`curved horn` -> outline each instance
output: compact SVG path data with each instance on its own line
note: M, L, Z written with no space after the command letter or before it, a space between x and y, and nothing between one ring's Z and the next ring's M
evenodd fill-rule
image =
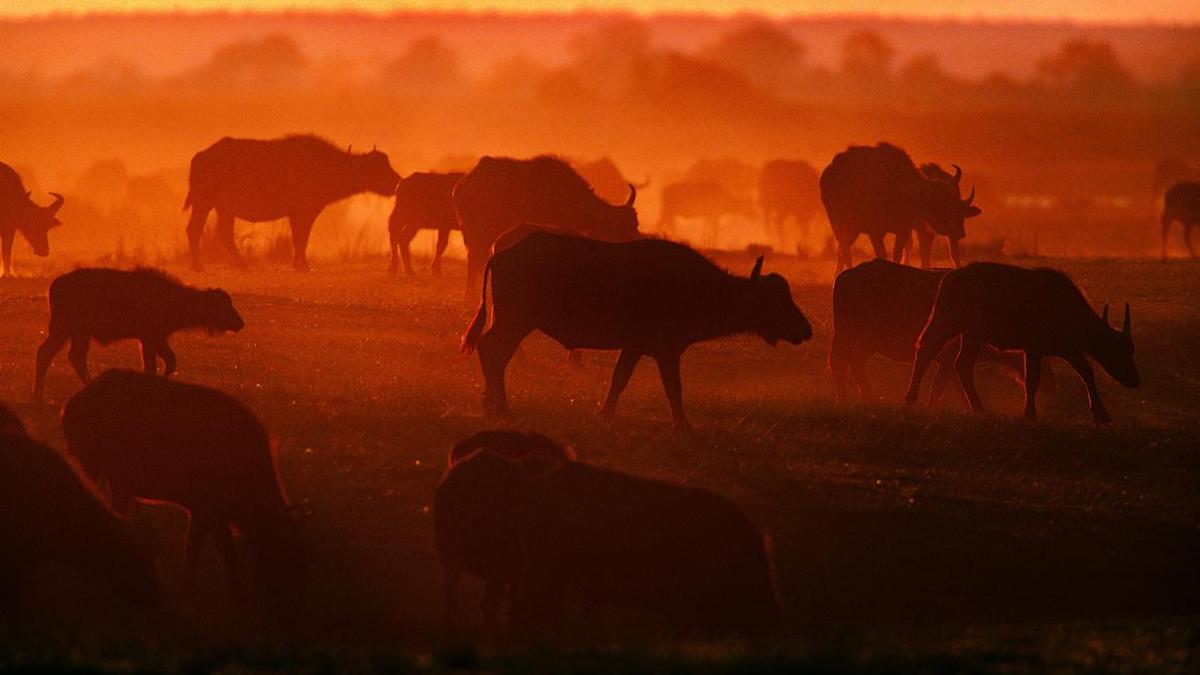
M637 188L631 183L629 183L630 193L625 206L633 207L637 194Z
M377 145L375 144L373 144L372 148L372 152L376 152L377 150Z
M975 198L975 187L976 186L972 185L970 192L966 199L963 202L965 206L970 206Z
M347 147L347 154L352 154L352 144L349 144Z
M1122 332L1128 336L1132 335L1131 334L1131 321L1130 308L1128 303L1125 303L1125 309L1124 314L1123 327Z
M1106 303L1103 308L1101 317L1103 322L1108 326L1108 304Z
M51 192L50 194L55 200L46 208L50 215L55 215L64 203L65 199L62 194Z
M962 176L962 169L956 164L950 164L955 169L955 173L953 177L953 181L956 186L961 180Z
M764 256L760 255L757 259L752 270L750 277L751 280L758 280L761 276L761 271L763 266L764 260Z

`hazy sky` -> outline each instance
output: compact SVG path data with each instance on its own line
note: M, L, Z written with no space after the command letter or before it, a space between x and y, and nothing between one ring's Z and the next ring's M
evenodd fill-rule
M732 13L747 11L776 14L875 13L897 15L973 18L1071 19L1078 21L1131 22L1146 21L1200 23L1200 0L610 0L0 0L0 14L23 15L62 12L172 10L208 10L349 9L384 12L407 9L557 11L580 9L609 10L631 10L639 12L678 11Z

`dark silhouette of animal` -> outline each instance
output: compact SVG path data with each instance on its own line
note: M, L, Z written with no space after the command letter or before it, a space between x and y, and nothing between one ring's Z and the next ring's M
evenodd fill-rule
M30 199L31 193L26 190L19 175L8 165L0 162L0 252L3 262L3 277L12 276L11 257L16 233L20 232L30 245L35 255L45 258L49 254L48 231L62 223L56 216L64 201L64 197L56 193L49 193L55 198L49 206L39 206Z
M161 600L159 585L153 568L143 555L126 525L97 496L93 487L84 479L54 450L27 437L19 420L5 407L0 407L6 422L0 430L0 570L0 619L19 620L21 613L21 584L26 575L44 564L54 562L80 571L111 587L118 594L141 609L157 610Z
M1171 224L1177 222L1183 226L1184 241L1191 257L1198 257L1192 245L1192 229L1200 226L1200 182L1182 182L1174 185L1165 192L1162 213L1160 219L1162 230L1162 240L1161 257L1166 260L1167 254L1167 239Z
M147 373L157 373L157 359L164 363L164 376L170 376L175 370L176 358L167 341L170 335L180 330L198 327L213 335L225 331L238 332L245 326L228 293L220 289L195 289L158 270L143 267L128 271L103 268L84 268L61 275L52 282L49 290L50 320L46 338L37 351L33 393L35 399L41 399L45 375L55 355L70 341L69 359L80 379L88 383L87 353L91 339L103 344L122 339L140 340L144 368Z
M723 217L741 217L751 218L756 216L754 205L751 200L735 196L719 183L713 182L679 182L667 185L663 188L661 196L661 207L658 229L660 233L671 235L675 230L675 225L678 218L693 218L702 219L705 229L704 237L708 246L715 246Z
M783 249L794 248L797 241L803 239L811 222L820 208L819 174L815 168L805 161L776 159L766 163L760 172L758 185L759 203L767 231ZM787 228L788 218L794 218L796 225L795 231Z
M516 495L503 494L504 476L517 480L520 475L576 459L573 451L539 434L499 430L479 432L457 443L451 451L446 472L435 490L433 506L435 541L443 576L447 628L455 630L459 624L458 589L463 574L468 574L486 583L481 607L486 632L494 635L499 627L499 614L507 601L508 587L516 567L516 543L504 538L511 535L511 524L504 521L512 514L512 503ZM480 454L486 454L486 458L461 463Z
M1178 183L1185 182L1195 182L1200 180L1200 168L1195 168L1186 161L1178 157L1171 156L1162 158L1156 163L1153 175L1153 186L1155 199L1159 197L1170 188Z
M465 173L423 173L417 172L403 179L396 185L395 204L389 220L391 258L388 272L395 274L402 259L406 275L414 274L410 259L410 243L419 230L425 229L437 231L436 251L432 264L432 271L435 276L441 276L441 260L448 243L451 230L458 230L459 226L453 202L453 189Z
M987 344L1004 351L1023 351L1025 363L1025 418L1036 419L1035 401L1042 357L1050 356L1062 357L1076 370L1087 389L1090 410L1098 423L1111 420L1100 399L1089 356L1122 384L1133 389L1141 383L1133 357L1134 351L1129 307L1126 303L1122 331L1113 330L1108 323L1108 305L1098 317L1076 285L1063 272L1045 268L1027 269L995 263L974 263L944 275L933 309L919 339L905 402L911 405L917 398L923 375L931 360L953 339L961 337L961 347L954 365L972 410L983 410L973 379L973 367L982 344Z
M637 189L643 189L649 185L649 177L637 185L625 177L613 161L608 156L595 160L582 162L574 161L569 163L591 187L598 197L613 205L622 203L626 200L631 184Z
M68 451L91 479L105 486L118 513L128 513L135 499L166 502L179 506L190 514L185 575L189 589L195 589L199 556L206 540L212 537L228 569L229 589L234 598L244 598L232 528L239 530L254 555L255 581L267 606L278 611L294 611L301 605L309 558L301 540L298 524L278 478L268 434L254 414L234 398L215 390L130 371L110 370L95 379L69 400L63 408L62 425Z
M965 200L960 195L961 169L955 165L955 174L950 175L931 163L919 171L905 151L884 142L873 147L853 146L835 156L820 176L821 198L838 244L837 272L851 266L851 248L861 233L868 235L877 258L888 258L884 237L890 233L895 235L892 260L898 262L913 233L917 229L923 267L929 267L930 248L934 234L949 238L952 259L956 267L960 264L957 242L965 236L964 220L979 214L981 210L973 204L974 188Z
M780 619L768 547L757 527L730 502L708 491L638 478L574 461L523 462L491 451L485 446L454 464L444 477L435 500L435 532L442 563L451 574L464 567L468 559L492 581L494 606L502 603L501 584L509 585L509 623L519 638L540 639L548 623L559 633L564 593L575 590L589 605L612 605L648 610L663 616L675 629L686 632L754 634L772 628Z
M838 401L845 400L847 371L852 375L864 400L876 400L865 370L866 362L876 353L896 362L912 363L916 343L933 307L939 285L948 270L923 270L874 258L839 274L833 286L833 333L829 354L829 365L834 377ZM957 345L953 342L936 357L938 367L929 401L936 403L954 376L952 365ZM1002 352L984 344L979 359L997 363L1023 383L1024 361L1020 354ZM1053 391L1055 383L1053 372L1048 363L1043 368L1043 381L1048 391Z
M526 222L555 226L587 237L608 241L625 241L638 237L638 217L635 209L636 189L630 184L628 200L619 207L600 199L582 177L561 160L550 156L540 156L527 160L485 157L456 185L453 197L468 254L468 293L472 290L479 272L483 269L492 246L500 235L512 228Z
M385 153L375 150L359 154L340 150L327 141L313 136L288 136L280 139L268 140L224 138L194 156L191 163L188 194L183 208L192 208L187 230L193 267L201 269L200 241L208 214L215 209L218 217L217 230L219 239L236 266L245 266L234 239L234 219L258 222L288 218L291 227L294 252L294 268L308 270L306 251L314 220L328 204L366 191L389 197L394 195L399 176L392 168Z
M682 352L693 343L738 333L755 333L773 346L780 338L795 345L813 337L810 324L793 301L787 281L778 274L761 275L761 256L749 278L733 277L693 250L678 243L652 239L614 243L536 231L491 258L485 271L480 307L463 340L464 352L478 351L485 382L484 407L489 414L508 414L503 371L517 346L531 331L540 330L569 349L620 349L603 413L610 416L638 361L644 354L656 360L676 426L688 427L683 411L679 365ZM488 322L488 278L492 287L492 324L484 330Z

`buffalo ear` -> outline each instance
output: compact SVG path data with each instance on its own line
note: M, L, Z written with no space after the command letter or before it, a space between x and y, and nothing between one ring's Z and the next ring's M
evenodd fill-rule
M1123 326L1122 332L1127 336L1131 337L1131 322L1130 307L1128 303L1125 303Z
M760 255L757 259L752 270L750 277L751 280L756 280L760 279L764 260L764 256Z

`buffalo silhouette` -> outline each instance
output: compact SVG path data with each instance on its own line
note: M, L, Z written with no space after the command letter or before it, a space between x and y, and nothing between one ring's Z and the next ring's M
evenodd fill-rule
M11 255L16 232L20 232L32 247L35 255L45 257L49 254L48 231L62 222L55 216L65 201L61 194L49 193L55 198L51 204L43 207L34 203L16 171L8 165L0 162L0 252L3 262L3 277L12 276Z

